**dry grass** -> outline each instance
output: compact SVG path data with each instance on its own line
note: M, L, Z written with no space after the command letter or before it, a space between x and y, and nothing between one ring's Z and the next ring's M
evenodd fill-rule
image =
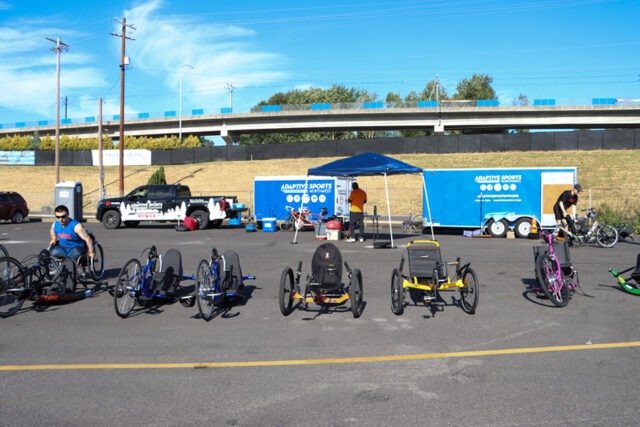
M600 151L521 152L450 154L410 154L393 156L398 159L423 168L553 167L574 166L578 168L578 177L585 190L582 207L592 206L597 207L604 202L618 209L626 205L637 206L640 199L640 174L637 166L640 162L640 150L614 151ZM262 161L236 161L164 166L167 182L180 182L190 186L194 194L238 195L240 202L252 205L254 176L306 175L307 169L330 162L336 158L303 158ZM54 203L55 169L51 167L3 166L0 170L0 178L4 190L18 191L27 199L33 212L48 211ZM397 175L388 178L392 215L406 215L410 210L421 211L421 199L422 181L419 175ZM99 176L97 167L80 167L66 166L60 168L61 178L65 181L79 181L83 184L85 212L93 212L99 193ZM377 205L381 209L386 210L383 177L362 177L358 180L369 195L369 206ZM125 193L145 183L158 166L126 166L125 171ZM117 196L119 192L119 167L105 167L105 181L108 196Z

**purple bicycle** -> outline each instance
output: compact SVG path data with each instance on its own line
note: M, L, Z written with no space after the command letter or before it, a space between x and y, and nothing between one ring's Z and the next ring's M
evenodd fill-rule
M541 291L556 307L563 307L567 305L570 299L570 294L580 287L578 273L571 263L569 248L568 242L560 242L554 241L552 233L546 231L542 231L541 235L546 244L545 246L537 246L533 248L534 252L536 277L539 285L534 291Z

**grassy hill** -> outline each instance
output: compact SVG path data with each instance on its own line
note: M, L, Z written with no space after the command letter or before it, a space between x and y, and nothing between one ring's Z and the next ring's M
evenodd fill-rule
M578 168L578 179L586 191L581 196L580 208L592 206L597 208L604 203L617 209L638 213L640 196L640 150L608 151L592 151L514 152L492 153L424 154L394 155L397 159L424 168L552 167L565 166L574 166ZM261 161L236 161L164 166L168 183L180 182L190 186L194 194L238 195L240 202L252 206L254 176L306 175L306 169L328 163L336 158L302 158ZM34 212L49 212L54 203L55 167L3 166L0 170L0 178L3 190L19 191L25 198ZM401 175L388 177L392 215L406 215L411 210L419 213L422 209L421 197L422 185L421 177L416 175ZM59 168L62 180L82 182L84 193L85 213L93 213L99 194L99 172L97 167L80 167L67 166ZM380 209L386 209L384 181L381 177L361 177L359 181L368 194L370 210L374 204ZM126 166L125 171L125 193L145 183L160 166ZM119 167L105 167L105 181L107 196L117 196L119 192Z

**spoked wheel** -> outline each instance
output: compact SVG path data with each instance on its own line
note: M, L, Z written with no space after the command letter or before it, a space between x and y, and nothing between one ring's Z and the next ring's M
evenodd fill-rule
M613 227L607 224L600 226L596 232L596 238L597 242L601 247L610 248L614 246L617 242L619 237L618 231Z
M398 315L402 315L404 311L404 291L402 281L403 280L400 272L397 268L393 270L391 278L391 310L394 314Z
M475 314L479 298L479 285L477 276L475 272L472 268L467 268L462 277L464 287L459 289L461 301L461 306L464 311L469 314Z
M286 231L293 230L294 228L294 220L293 218L290 214L286 219L286 220L280 223L279 227L281 231Z
M52 288L57 290L60 294L73 293L76 291L76 286L78 279L76 264L76 261L70 258L66 258L62 259L52 259L51 262L57 264L57 267L51 266L57 270L51 279L52 283Z
M562 277L562 272L558 270L557 264L554 261L548 254L538 256L536 263L536 268L541 281L540 286L543 293L555 306L562 307L566 306L569 301L569 292L568 288L563 281L558 283L558 277Z
M289 266L283 270L281 277L279 292L279 303L281 312L284 316L288 316L293 310L294 279L293 271Z
M9 256L8 250L2 245L0 245L0 257L5 257Z
M132 311L136 303L136 293L140 287L141 275L142 268L140 262L136 259L130 259L120 271L114 290L114 302L117 315L123 318L127 317Z
M197 269L196 278L196 289L195 296L199 312L205 321L211 320L215 311L215 306L214 304L212 284L213 284L211 268L208 262L204 259L200 261Z
M362 275L360 270L356 268L352 273L352 277L350 287L350 296L352 313L354 318L360 317L362 311L363 295Z
M14 314L20 309L24 302L27 284L25 272L20 262L13 258L9 257L2 257L0 260L0 317L8 317Z
M99 280L103 277L105 269L104 264L104 253L101 244L98 243L94 245L94 257L90 261L90 267L89 271L93 280Z

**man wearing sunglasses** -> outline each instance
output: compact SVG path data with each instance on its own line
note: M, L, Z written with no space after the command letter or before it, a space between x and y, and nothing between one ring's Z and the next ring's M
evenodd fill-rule
M56 207L54 212L56 220L52 225L50 231L51 238L50 245L53 249L51 251L51 255L56 256L62 256L75 259L82 255L87 247L89 257L94 257L93 242L90 236L84 227L80 222L69 217L69 209L64 205L60 205Z

